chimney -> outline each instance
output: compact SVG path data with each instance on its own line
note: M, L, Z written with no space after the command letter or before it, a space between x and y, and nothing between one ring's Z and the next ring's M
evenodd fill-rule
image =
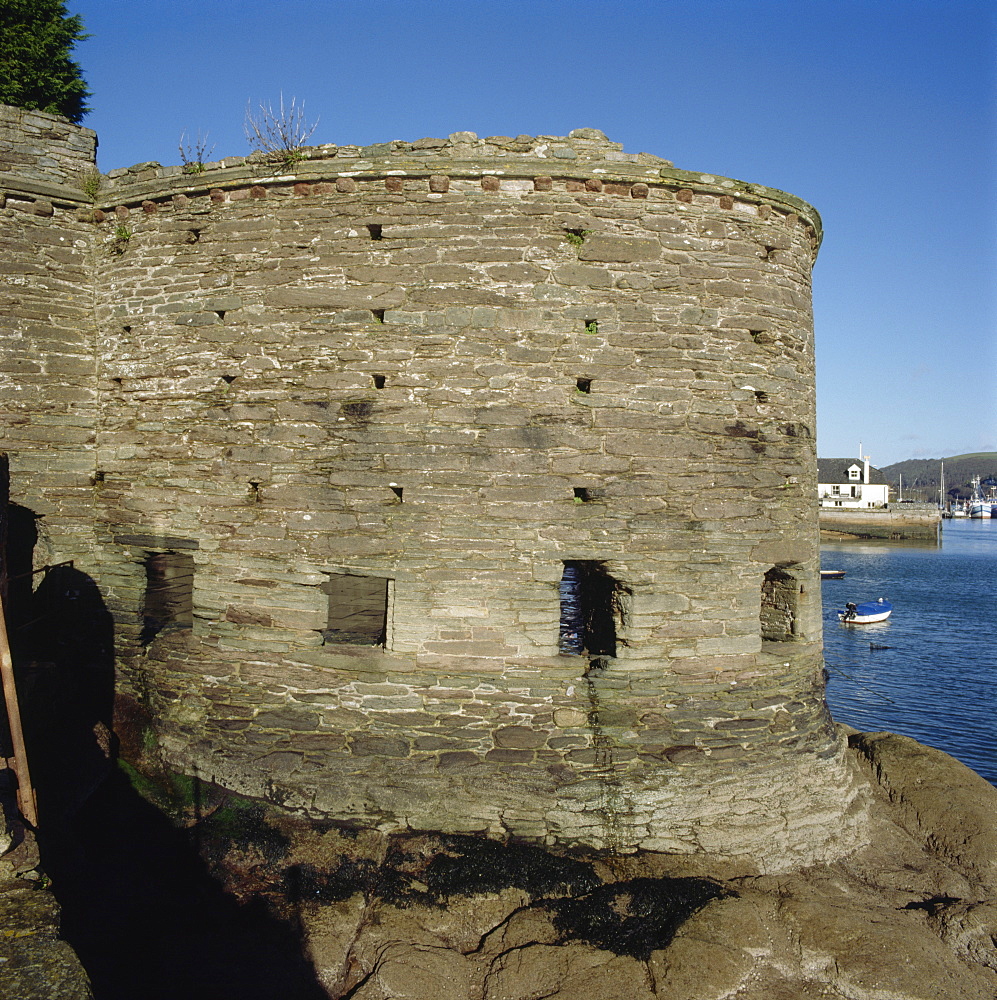
M864 484L868 485L870 480L870 471L869 456L864 456Z

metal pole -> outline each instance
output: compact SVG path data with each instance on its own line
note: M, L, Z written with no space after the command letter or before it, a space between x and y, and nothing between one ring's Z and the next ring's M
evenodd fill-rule
M37 807L34 789L31 784L30 774L22 729L12 661L9 645L2 599L0 597L0 672L14 754L15 770L18 781L18 806L26 821L33 827L37 827Z

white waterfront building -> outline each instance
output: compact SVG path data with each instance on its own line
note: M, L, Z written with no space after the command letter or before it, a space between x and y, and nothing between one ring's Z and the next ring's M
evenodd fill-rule
M869 456L860 459L838 458L818 459L818 496L822 507L854 508L881 508L888 504L890 487L881 472L870 465Z

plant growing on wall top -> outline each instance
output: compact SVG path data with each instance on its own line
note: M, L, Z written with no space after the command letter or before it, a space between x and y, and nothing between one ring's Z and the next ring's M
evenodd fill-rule
M79 188L92 203L96 202L100 191L103 185L104 177L102 173L94 167L87 167L80 171L77 176Z
M248 104L243 128L251 148L262 153L270 160L288 168L304 158L302 149L317 127L318 119L311 123L306 120L304 112L304 102L297 104L294 97L287 106L281 93L277 109L270 103L261 103L255 110Z
M214 144L208 149L207 144L208 133L202 134L199 130L195 139L188 142L186 129L181 134L178 147L182 165L185 173L192 174L198 174L203 172L205 168L205 161L214 149Z
M91 93L83 78L80 66L70 58L74 44L88 37L83 31L82 19L78 15L69 17L63 0L0 0L0 104L62 115L78 124L90 110L86 102Z

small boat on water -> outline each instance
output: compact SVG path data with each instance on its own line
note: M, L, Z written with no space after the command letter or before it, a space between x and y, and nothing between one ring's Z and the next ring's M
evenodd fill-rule
M842 570L832 570L820 570L820 579L842 579L845 575L846 571Z
M884 598L879 598L878 600L859 603L850 602L846 604L846 611L837 613L839 620L845 624L867 624L886 620L892 612L892 604Z

